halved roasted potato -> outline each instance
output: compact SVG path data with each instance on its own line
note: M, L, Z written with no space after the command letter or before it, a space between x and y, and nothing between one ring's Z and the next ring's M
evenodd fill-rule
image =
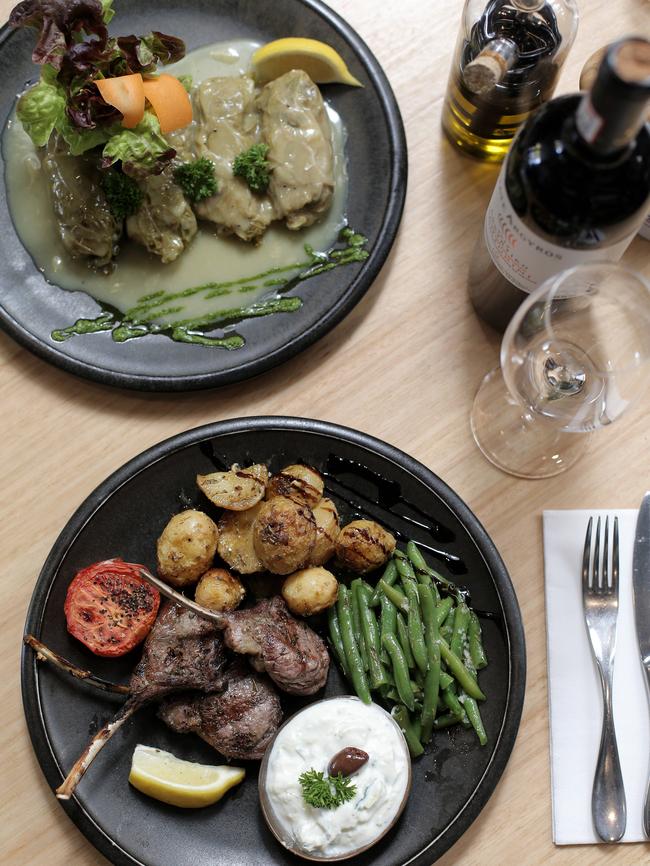
M350 522L340 530L336 543L336 553L339 560L343 565L358 573L364 573L374 570L386 562L396 546L396 539L376 521L361 519Z
M338 513L335 504L329 498L323 498L312 510L316 525L316 539L309 558L310 565L317 566L322 565L332 557L335 551L335 546L340 530Z
M253 525L263 503L259 503L244 511L227 511L223 513L218 523L219 533L219 540L217 549L220 557L225 561L227 565L241 574L249 574L264 571L264 566L255 551L253 540Z
M255 552L265 567L274 574L289 574L307 563L316 538L316 523L310 508L286 497L278 496L261 504L253 528L253 538Z
M217 506L231 511L245 511L260 502L264 495L269 476L267 467L263 464L257 464L244 468L234 464L229 471L196 476L197 485L210 501Z
M276 496L285 497L313 508L321 500L324 489L324 482L322 477L314 468L301 464L293 464L284 468L278 473L272 476L267 486L266 499L269 500Z

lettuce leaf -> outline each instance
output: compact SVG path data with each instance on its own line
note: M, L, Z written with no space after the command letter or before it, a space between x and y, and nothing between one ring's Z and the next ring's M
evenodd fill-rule
M38 64L48 63L57 69L61 68L63 57L66 52L75 42L80 33L96 36L102 46L106 44L108 35L103 16L104 12L103 3L98 0L22 0L11 12L9 22L12 27L32 27L39 31L39 37L32 55L33 61Z
M126 166L151 171L159 159L168 155L174 156L174 152L162 135L158 120L154 114L146 112L142 121L134 128L130 130L120 127L120 131L110 137L103 149L104 165L108 166L119 160Z
M115 14L115 11L112 7L113 0L100 0L102 6L102 10L103 18L105 24L109 24Z
M69 116L65 112L63 116L57 124L56 128L68 145L71 156L78 156L89 150L105 143L109 137L111 132L110 128L81 129L71 123Z
M41 80L21 96L17 105L17 116L26 131L37 147L44 146L49 139L52 132L59 124L65 116L66 98L64 89L55 82L51 83Z

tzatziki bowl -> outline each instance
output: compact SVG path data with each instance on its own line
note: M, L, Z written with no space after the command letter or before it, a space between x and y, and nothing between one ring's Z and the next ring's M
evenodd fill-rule
M311 861L330 862L351 858L374 845L394 827L406 804L411 788L411 759L402 731L390 714L377 704L366 704L354 696L341 696L314 702L293 715L280 727L266 752L261 765L259 777L260 804L268 826L278 841L289 851Z

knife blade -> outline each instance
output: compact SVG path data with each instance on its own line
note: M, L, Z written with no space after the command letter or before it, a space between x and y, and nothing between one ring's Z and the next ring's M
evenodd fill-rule
M650 492L647 492L642 501L637 520L633 553L633 575L634 607L637 637L640 652L641 662L645 672L649 698L650 696ZM644 833L650 838L650 779L644 805L643 819Z

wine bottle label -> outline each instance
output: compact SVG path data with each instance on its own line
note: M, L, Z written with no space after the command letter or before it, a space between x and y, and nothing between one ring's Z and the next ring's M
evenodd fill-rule
M592 264L601 261L618 261L634 236L634 231L617 243L592 249L569 249L543 239L524 224L513 208L505 187L505 165L501 171L486 214L484 231L486 245L494 264L504 277L522 291L530 293L546 279L563 270L582 263Z

